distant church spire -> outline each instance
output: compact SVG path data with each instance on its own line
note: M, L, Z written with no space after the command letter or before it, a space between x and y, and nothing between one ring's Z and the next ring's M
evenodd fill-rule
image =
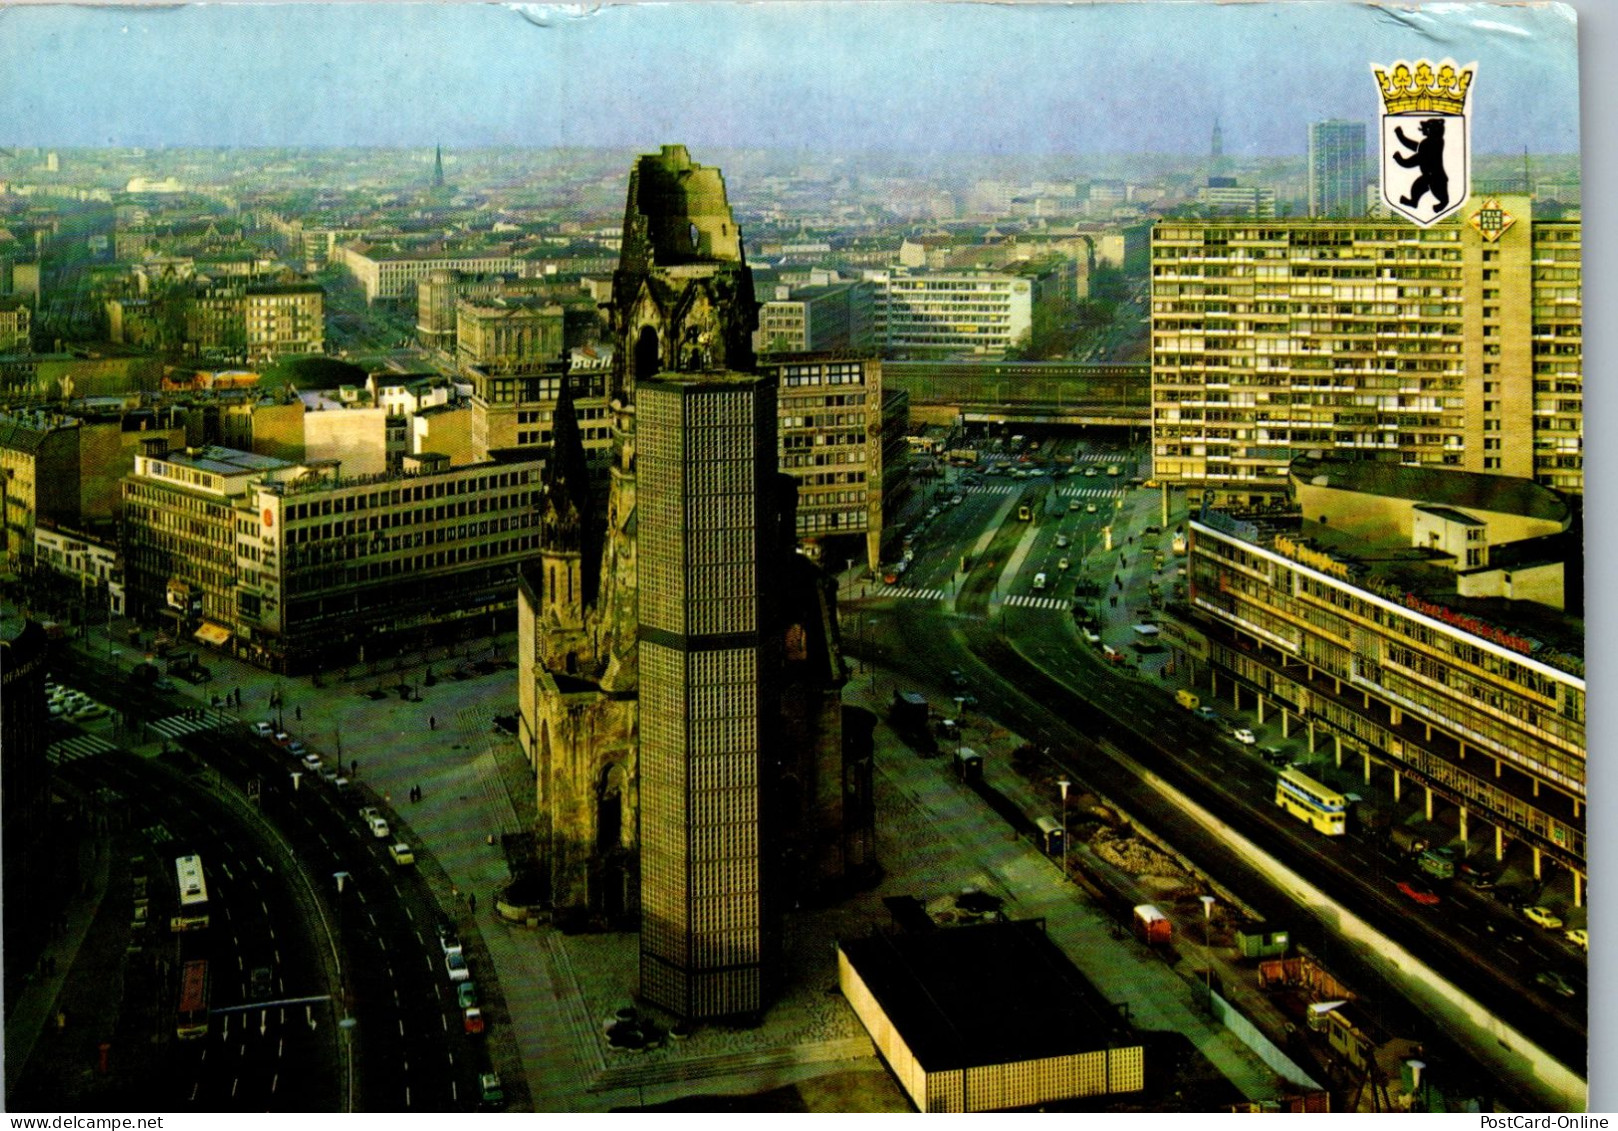
M445 185L443 166L441 144L435 147L435 161L434 188L441 188Z
M1225 156L1222 129L1220 119L1216 116L1212 130L1209 170L1209 177L1224 177L1229 175L1229 164Z

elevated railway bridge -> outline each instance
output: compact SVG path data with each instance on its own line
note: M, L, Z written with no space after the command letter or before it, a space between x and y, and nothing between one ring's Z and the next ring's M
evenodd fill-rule
M949 425L961 420L968 425L1007 424L1061 425L1119 428L1148 428L1150 423L1151 389L1149 364L980 361L883 361L883 387L908 392L911 422Z

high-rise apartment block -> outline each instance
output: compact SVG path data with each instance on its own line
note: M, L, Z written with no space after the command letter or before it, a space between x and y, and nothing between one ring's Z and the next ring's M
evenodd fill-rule
M775 398L772 383L756 374L668 374L637 381L639 603L641 830L641 992L682 1016L699 1017L755 1012L763 1006L767 927L763 840L768 834L763 761L770 716L765 594L775 472Z
M1527 478L1564 492L1583 493L1581 227L1579 220L1536 220L1527 196L1477 199L1455 218L1421 230L1401 220L1160 221L1152 245L1153 442L1156 477L1209 500L1245 507L1280 501L1290 459L1308 450Z
M1308 139L1308 174L1309 216L1316 218L1351 218L1363 215L1365 210L1367 174L1365 123L1333 119L1310 124Z

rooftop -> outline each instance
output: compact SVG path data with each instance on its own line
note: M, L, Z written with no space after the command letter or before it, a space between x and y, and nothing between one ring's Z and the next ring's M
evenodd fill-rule
M1384 497L1416 500L1432 506L1455 507L1519 515L1550 521L1567 522L1570 510L1565 499L1556 492L1528 479L1450 469L1405 465L1379 461L1332 459L1305 456L1292 459L1290 475L1295 486L1316 486Z
M1009 1063L1137 1043L1127 1025L1046 935L1044 920L1022 920L839 941L839 946L924 1069L932 1073L974 1065Z

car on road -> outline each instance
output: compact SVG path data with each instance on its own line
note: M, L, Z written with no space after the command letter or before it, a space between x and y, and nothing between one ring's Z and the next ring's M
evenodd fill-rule
M1079 512L1082 508L1082 504L1077 500L1070 500L1068 507L1069 512Z
M1588 951L1588 939L1587 930L1583 928L1574 928L1564 932L1565 939L1582 950Z
M959 494L951 496L950 505L957 506L963 502L963 496Z
M1281 748L1274 746L1264 746L1258 751L1265 762L1273 766L1284 766L1289 762L1289 757Z
M1576 996L1577 988L1559 973L1549 970L1541 970L1534 975L1534 981L1539 985L1544 987L1561 996L1570 998Z
M411 865L416 861L410 844L400 842L390 845L388 850L391 858L396 865L401 866Z
M1068 536L1064 535L1057 535L1055 542L1057 548L1064 548L1070 545L1070 540Z
M269 967L257 967L251 972L248 996L251 1001L263 1000L271 997L272 985L272 973Z
M152 689L158 692L166 694L172 694L178 690L177 685L171 680L165 676L160 676L150 684Z
M391 831L385 819L379 815L370 817L367 823L373 837L377 839L386 839L390 837Z
M1080 632L1084 640L1092 645L1100 643L1102 638L1088 627L1081 627Z
M443 951L447 955L451 953L461 953L462 947L458 935L458 931L453 922L444 919L438 926L438 940Z
M68 713L68 718L73 721L87 721L104 717L109 713L107 708L99 703L90 702L79 706Z
M468 980L457 985L456 992L458 1006L463 1009L474 1007L479 1004L477 988L475 982Z
M1084 473L1085 477L1094 477L1098 474L1097 469L1093 466L1089 466L1084 469Z
M499 1073L490 1072L479 1075L480 1099L484 1104L497 1105L503 1104L505 1098Z
M470 971L463 953L458 949L445 955L445 964L448 976L451 982L467 981L470 977Z
M1532 906L1523 909L1522 914L1529 922L1548 930L1560 930L1563 926L1563 920L1548 909L1541 906Z
M1070 567L1070 559L1067 557L1062 557L1058 559L1057 568L1061 571L1067 571Z
M276 745L284 747L293 740L289 733L282 731L276 731L271 738Z
M1398 890L1412 900L1423 906L1435 906L1441 902L1440 897L1429 888L1413 880L1400 880L1396 885Z
M1089 514L1093 514L1097 513L1097 505L1093 502L1086 503L1085 513Z
M884 583L888 585L893 585L897 583L898 579L898 574L890 568L883 576Z
M1202 705L1193 710L1193 715L1197 718L1209 722L1217 721L1217 713L1210 707L1206 705Z
M251 730L253 735L258 738L267 740L274 738L276 732L272 724L266 721L260 721L252 724Z
M480 1009L476 1007L472 1007L463 1009L463 1028L465 1033L475 1035L484 1033L484 1020Z
M307 748L300 740L294 739L285 744L285 748L290 756L302 759L311 752Z
M1237 728L1232 733L1232 738L1244 745L1254 745L1256 742L1256 736L1252 730L1248 728Z

